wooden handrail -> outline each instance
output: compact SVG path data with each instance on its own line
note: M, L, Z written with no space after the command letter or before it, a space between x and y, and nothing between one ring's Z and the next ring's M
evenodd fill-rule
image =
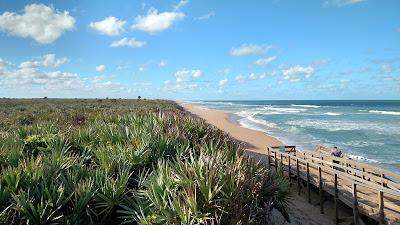
M390 171L380 168L375 167L364 163L357 162L353 160L344 158L336 157L326 154L322 153L308 152L305 151L300 154L311 155L316 158L318 154L318 156L323 157L327 159L331 159L337 161L341 163L350 165L354 167L359 167L362 171L362 168L370 170L375 173L380 175L383 174L387 176L397 180L400 182L400 175L394 173ZM293 154L300 153L298 152L297 152Z
M389 180L384 176L381 177L379 173L368 171L370 168L360 166L360 163L349 162L349 160L336 159L327 155L322 155L297 152L293 154L278 151L272 148L268 148L269 165L273 161L276 170L279 165L283 168L290 166L288 170L289 176L294 175L294 168L297 178L297 183L300 184L298 179L304 179L307 183L307 195L310 202L310 184L318 186L320 194L320 204L323 204L322 199L322 191L327 191L334 196L335 205L337 208L337 200L340 200L354 209L354 213L355 222L358 221L358 212L365 214L378 221L400 222L400 184L393 181ZM336 221L338 221L338 214L335 207L335 215ZM295 167L292 168L292 161L296 162ZM323 213L323 205L319 210Z

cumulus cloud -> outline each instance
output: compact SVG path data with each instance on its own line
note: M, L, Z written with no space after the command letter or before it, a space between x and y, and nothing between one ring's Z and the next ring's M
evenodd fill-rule
M202 15L197 18L199 20L207 20L214 16L215 16L215 12L214 11L210 11L209 13Z
M270 63L276 59L278 57L274 56L270 56L272 57L262 58L261 58L255 61L254 64L259 65L266 65Z
M201 70L191 70L184 69L177 71L175 74L176 82L179 83L188 82L200 77L204 74L203 73Z
M146 45L147 43L143 41L139 41L134 38L126 38L126 37L117 41L111 42L113 43L109 46L112 47L125 47L123 46L134 48L140 48Z
M167 64L167 61L163 60L161 60L158 65L159 67L163 67L167 66L168 62Z
M237 75L235 78L236 81L242 81L246 79L246 77L242 75Z
M179 11L181 8L191 2L188 0L180 0L174 7L175 12L176 11Z
M67 62L69 60L66 58L56 58L55 54L48 54L43 56L43 60L42 62L43 66L49 67L57 67Z
M66 90L77 89L83 87L83 80L78 74L74 73L65 72L59 71L44 71L43 69L46 67L54 67L57 63L53 62L49 64L45 63L44 62L47 57L38 57L44 59L44 60L40 61L26 61L21 63L17 66L11 66L14 64L7 64L4 68L0 70L0 83L2 83L2 86L6 86L10 88L22 88L27 86L32 87L43 87L47 90L53 89L62 90Z
M247 76L241 75L237 75L235 78L236 81L248 81L261 80L265 78L266 78L266 73L261 73L263 74L258 75L254 73L251 73Z
M218 82L218 84L221 88L222 87L228 82L228 79L226 78L221 80Z
M299 65L296 65L282 70L283 78L292 82L296 82L301 80L304 78L308 78L312 76L315 72L315 70L312 66L308 66L304 67Z
M178 21L182 20L185 16L185 14L181 12L164 12L158 13L157 9L152 8L148 10L147 15L142 16L140 15L135 18L135 22L132 26L132 29L135 29L150 33L155 33L163 31L169 28L175 23Z
M328 6L341 7L347 6L363 2L367 1L365 0L324 0L324 6Z
M198 87L198 84L194 83L194 81L202 76L203 76L203 72L200 70L196 69L194 70L182 69L175 72L175 81L173 85L171 81L166 82L165 84L172 87L170 88L173 90L179 90L192 89Z
M111 16L100 21L94 22L90 22L89 27L94 31L101 34L111 36L116 36L122 34L124 30L124 27L126 23L126 21L120 20L115 17Z
M36 60L33 60L25 61L19 64L19 68L23 68L42 67L40 66L47 67L57 67L67 62L69 60L66 58L57 58L55 54L47 54L40 57L37 57Z
M52 43L63 35L67 31L73 29L75 25L75 19L71 16L70 16L68 11L61 12L55 9L51 6L47 6L42 4L33 4L29 5L26 5L20 14L13 12L5 12L0 15L0 31L9 33L11 35L19 37L27 38L29 37L42 44L47 44Z
M97 66L96 67L96 71L101 72L105 70L106 69L105 65L99 65Z
M242 44L240 47L234 48L231 49L230 54L233 56L239 56L250 55L263 54L270 50L272 47L273 46L266 45L262 45L246 44Z

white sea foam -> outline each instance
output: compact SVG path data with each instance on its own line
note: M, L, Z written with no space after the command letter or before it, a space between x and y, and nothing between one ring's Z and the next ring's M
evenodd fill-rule
M291 106L299 107L312 108L319 108L322 106L314 105L304 105L292 104Z
M347 154L346 155L352 159L359 161L361 161L373 163L381 163L377 160L371 159L364 156L359 155Z
M400 112L392 111L381 111L375 110L371 110L368 112L377 114L390 115L400 115Z
M303 127L304 128L308 128L321 129L331 131L343 131L362 130L366 130L375 131L379 133L383 133L392 135L395 134L400 134L399 124L385 124L367 121L354 121L332 120L323 120L307 119L302 120L295 120L287 121L285 124L293 126Z
M270 122L257 118L256 117L256 116L258 113L259 112L242 110L242 111L235 113L237 115L241 117L238 121L240 125L246 128L257 130L264 132L268 132L270 128L277 128L277 125L274 123Z
M309 109L299 108L292 108L278 107L274 107L267 106L260 108L261 112L259 113L266 115L282 114L286 114L301 113L306 111Z
M338 116L343 114L341 113L329 112L325 112L327 113L324 113L324 115L334 116Z

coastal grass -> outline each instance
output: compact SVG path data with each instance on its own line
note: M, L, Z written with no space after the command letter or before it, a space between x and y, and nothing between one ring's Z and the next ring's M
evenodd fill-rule
M287 205L291 194L288 183L281 173L271 173L263 164L244 157L240 145L224 133L184 110L174 102L158 100L147 101L113 99L97 100L64 100L60 99L22 100L1 99L0 107L0 224L271 224L271 209L276 209L287 217Z

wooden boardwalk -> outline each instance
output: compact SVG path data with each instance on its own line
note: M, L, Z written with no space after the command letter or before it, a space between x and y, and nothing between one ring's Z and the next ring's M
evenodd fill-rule
M300 180L305 181L308 195L309 202L311 202L311 184L319 189L320 205L320 211L324 214L323 201L324 192L333 196L335 208L335 217L336 224L339 224L339 217L337 209L339 200L353 209L354 224L363 224L358 215L362 214L373 219L381 224L400 224L400 175L391 172L386 170L351 160L332 156L324 153L291 151L287 151L295 146L287 146L285 147L269 147L267 151L268 163L268 167L280 168L288 175L292 181L295 180L298 184L300 195Z

